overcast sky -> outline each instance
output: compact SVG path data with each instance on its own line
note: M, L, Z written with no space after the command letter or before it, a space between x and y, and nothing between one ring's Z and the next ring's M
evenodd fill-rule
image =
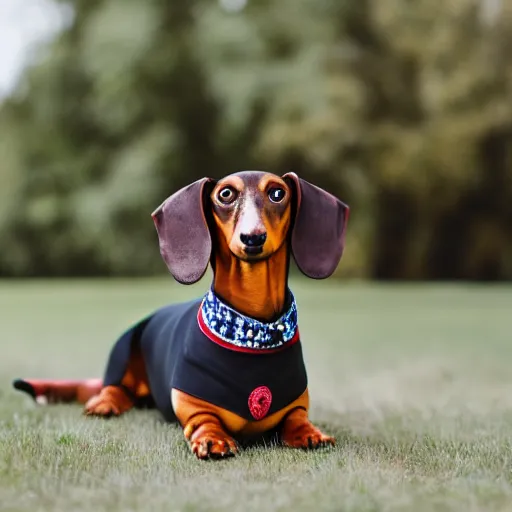
M62 5L55 4L53 0L0 0L0 100L15 88L18 79L24 67L30 59L30 51L50 38L68 22L72 14L69 10L64 10ZM232 11L243 9L248 0L219 0L220 4L227 10Z
M30 60L30 50L42 42L53 36L63 25L65 17L63 12L50 0L0 0L0 98L5 96L14 88L24 66Z

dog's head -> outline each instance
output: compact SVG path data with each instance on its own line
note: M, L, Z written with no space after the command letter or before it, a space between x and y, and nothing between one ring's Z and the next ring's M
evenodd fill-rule
M292 254L299 268L306 276L316 279L327 278L333 273L342 257L349 207L332 195L291 173L280 177L270 173L255 171L246 171L230 175L218 181L208 178L201 179L170 196L152 215L158 233L161 254L174 278L182 284L191 284L198 281L206 272L212 253L212 238L223 240L233 256L243 261L254 262L269 258L289 239Z

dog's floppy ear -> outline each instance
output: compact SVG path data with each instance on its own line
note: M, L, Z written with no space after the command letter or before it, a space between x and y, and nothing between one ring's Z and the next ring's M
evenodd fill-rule
M345 234L349 213L349 207L332 195L300 178L294 173L287 173L282 177L291 187L294 194L296 209L294 222L291 235L291 247L293 256L300 271L308 277L315 279L325 279L333 274L343 254Z
M180 190L168 198L151 214L158 234L161 255L173 277L182 284L193 284L202 278L209 264L212 247L212 243L205 213L205 204L208 200L207 196L209 185L215 181L210 178L203 178Z

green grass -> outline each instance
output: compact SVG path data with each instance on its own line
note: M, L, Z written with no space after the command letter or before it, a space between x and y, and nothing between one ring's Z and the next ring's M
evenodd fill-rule
M512 289L508 287L450 286L378 286L297 281L292 284L299 303L299 318L310 382L314 421L338 438L337 448L314 452L295 451L281 447L249 448L237 458L218 462L199 462L190 454L178 427L162 423L155 412L136 411L109 421L83 418L79 406L38 407L27 397L11 390L9 381L18 376L67 378L101 376L112 342L125 327L160 305L200 295L208 283L187 287L172 284L170 278L156 281L4 282L0 284L1 331L0 386L0 511L192 511L196 510L263 511L310 510L381 511L508 511L512 509Z

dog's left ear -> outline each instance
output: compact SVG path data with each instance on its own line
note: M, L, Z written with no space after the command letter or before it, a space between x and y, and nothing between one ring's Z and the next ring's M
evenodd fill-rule
M286 173L283 178L291 187L295 197L296 211L291 236L291 247L294 258L300 271L308 277L315 279L323 279L332 275L338 265L343 253L346 228L349 215L349 207L332 195L300 178L294 173Z
M215 180L208 178L203 178L180 190L167 199L151 214L158 234L161 255L173 277L182 284L193 284L202 278L209 264L212 247L212 243L205 213L205 205L208 192Z

